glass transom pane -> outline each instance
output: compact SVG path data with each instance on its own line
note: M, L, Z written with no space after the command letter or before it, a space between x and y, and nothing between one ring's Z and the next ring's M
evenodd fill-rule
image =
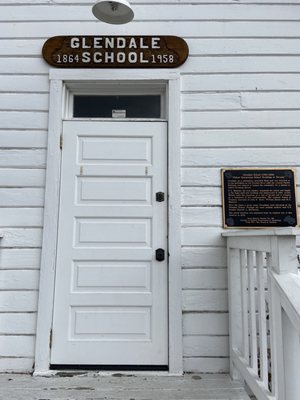
M161 95L74 95L73 116L75 118L112 118L116 117L123 118L161 118Z

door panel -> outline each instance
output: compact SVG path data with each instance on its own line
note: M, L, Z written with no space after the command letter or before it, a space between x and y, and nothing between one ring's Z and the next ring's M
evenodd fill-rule
M101 121L64 121L63 126L63 138L59 223L53 325L53 338L51 354L51 364L112 365L168 365L167 259L161 262L155 260L155 249L164 248L167 255L167 201L157 202L154 197L157 191L167 192L167 124L163 122Z

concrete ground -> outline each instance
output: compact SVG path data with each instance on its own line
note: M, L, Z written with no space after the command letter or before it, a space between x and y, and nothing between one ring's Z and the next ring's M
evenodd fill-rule
M240 383L232 383L229 376L216 374L210 375L187 374L182 377L135 375L116 373L106 377L97 373L78 373L74 374L62 372L55 376L47 377L33 377L29 375L15 374L0 374L0 400L7 400L128 400L206 400L210 399L219 400L250 400Z

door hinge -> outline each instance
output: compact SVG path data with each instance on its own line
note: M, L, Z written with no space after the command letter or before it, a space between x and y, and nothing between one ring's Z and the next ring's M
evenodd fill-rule
M60 137L60 149L62 149L63 145L63 134L61 134Z
M53 331L51 328L49 336L49 347L51 350L52 346L52 341L53 335Z

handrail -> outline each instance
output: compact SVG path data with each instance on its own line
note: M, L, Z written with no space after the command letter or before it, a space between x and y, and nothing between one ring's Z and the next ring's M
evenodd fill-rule
M264 230L241 230L224 232L223 236L227 238L229 297L230 343L230 367L232 379L244 379L258 400L300 400L300 381L298 377L298 371L300 364L300 279L297 268L296 237L300 232L293 228L275 228Z
M269 270L269 275L271 280L277 287L282 297L281 300L282 306L285 310L298 333L300 334L300 276L293 274L288 274L280 275L273 272Z

